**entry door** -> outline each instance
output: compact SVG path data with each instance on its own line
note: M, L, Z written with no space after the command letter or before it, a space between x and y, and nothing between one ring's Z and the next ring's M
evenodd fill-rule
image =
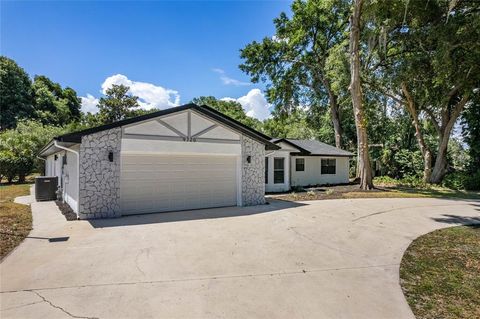
M237 205L236 156L204 156L133 154L122 154L121 163L121 209L123 215L172 211L215 207L232 206Z

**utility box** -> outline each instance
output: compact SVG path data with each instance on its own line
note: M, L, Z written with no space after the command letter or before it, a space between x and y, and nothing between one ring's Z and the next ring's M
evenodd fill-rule
M44 176L40 176L35 178L35 195L36 201L49 201L57 199L58 177Z

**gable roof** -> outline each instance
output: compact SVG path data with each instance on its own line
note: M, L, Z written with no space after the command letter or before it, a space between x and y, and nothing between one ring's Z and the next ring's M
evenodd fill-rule
M272 142L276 144L280 142L285 142L299 149L300 151L299 155L329 156L346 157L351 157L355 155L350 152L341 149L325 143L315 140L302 140L294 139L282 138L280 139L273 139Z
M77 143L81 143L81 139L83 136L114 128L123 126L134 123L143 121L157 117L171 114L187 110L194 110L211 118L235 130L240 132L265 145L267 150L275 150L279 148L278 146L271 142L271 138L265 135L214 109L205 105L200 106L192 103L188 104L163 110L119 121L113 123L91 128L76 132L66 134L55 137L54 139L60 142Z

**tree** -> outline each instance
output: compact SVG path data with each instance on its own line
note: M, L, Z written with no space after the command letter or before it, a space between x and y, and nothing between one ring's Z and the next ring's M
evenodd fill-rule
M130 117L134 108L139 107L138 101L138 97L128 94L130 87L123 85L119 85L113 84L112 87L106 90L106 97L101 97L98 105L100 121L104 124L108 124Z
M205 105L210 107L242 123L243 124L258 130L260 130L262 124L259 120L254 118L247 115L243 109L241 104L235 101L231 100L219 100L212 96L201 96L192 100L192 103L199 105Z
M453 128L463 111L480 93L480 15L480 3L476 1L457 1L438 0L426 2L416 1L392 5L379 4L377 12L380 25L376 28L384 30L387 44L378 56L376 63L382 67L376 74L378 76L377 83L382 83L381 88L393 101L405 107L411 116L419 148L424 160L424 181L434 183L440 183L447 172L447 158L449 141ZM435 129L435 152L426 140L425 121Z
M16 62L4 56L0 56L0 131L10 128L14 128L18 120L32 117L33 111L32 105L31 82L29 76L22 68L18 66Z
M263 122L263 129L264 133L271 137L280 138L307 139L312 139L318 135L316 131L309 126L308 121L308 115L306 111L299 109L291 112L291 114L287 116L280 114L274 111L271 118L267 119Z
M254 41L241 50L241 58L246 61L239 67L245 72L250 75L253 82L267 82L267 99L281 112L288 114L300 105L312 107L318 105L329 105L330 113L330 118L333 124L335 143L337 147L342 147L342 133L341 118L338 94L332 84L333 79L329 75L329 63L338 62L328 58L340 47L344 47L349 9L348 1L342 0L311 1L295 0L292 5L292 18L283 13L273 21L276 29L274 37L265 37L261 43ZM343 55L334 55L338 58L343 58Z
M367 190L373 188L372 171L369 154L367 130L367 122L363 105L361 81L360 46L361 18L362 14L363 0L353 0L353 11L350 20L350 61L351 77L350 90L355 118L357 137L358 154L357 173L360 178L360 188Z
M469 160L467 164L467 168L470 173L480 172L480 99L477 97L469 106L465 111L463 115L462 123L463 129L463 137L468 146Z
M10 182L14 177L18 177L20 182L24 181L26 176L31 173L40 166L36 157L39 150L49 142L54 137L67 132L66 128L51 126L45 126L36 121L29 120L27 121L20 121L15 129L6 130L0 133L0 175L5 176Z
M69 87L62 89L61 85L52 81L48 77L41 75L36 75L34 79L32 86L34 100L33 101L35 117L36 118L46 125L65 125L71 122L79 120L80 116L81 99L77 95L75 91Z

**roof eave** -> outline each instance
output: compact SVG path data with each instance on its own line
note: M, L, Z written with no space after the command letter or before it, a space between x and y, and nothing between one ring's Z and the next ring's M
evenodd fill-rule
M199 106L190 102L190 104L180 106L161 111L151 113L119 121L109 124L99 126L55 137L54 139L61 142L80 143L83 136L118 127L121 127L126 125L151 119L160 116L168 115L174 113L192 109L209 116L219 121L264 144L266 150L276 150L280 148L270 141L271 138L223 114L216 110L205 105Z

